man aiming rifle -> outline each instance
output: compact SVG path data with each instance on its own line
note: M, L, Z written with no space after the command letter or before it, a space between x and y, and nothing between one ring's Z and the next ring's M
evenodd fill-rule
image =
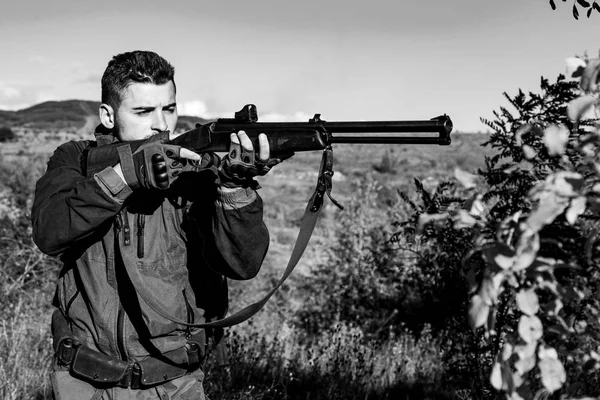
M204 399L202 361L223 335L222 328L245 321L257 312L291 273L307 245L322 206L325 193L330 199L333 143L389 143L449 145L452 122L446 115L424 121L351 122L324 122L317 115L306 123L258 123L256 108L249 104L231 119L220 119L177 136L173 133L177 122L176 91L173 66L153 52L136 51L116 55L109 63L102 78L101 124L95 129L96 140L73 141L59 146L49 161L47 171L37 183L32 215L34 241L44 253L60 256L63 263L54 300L52 327L55 362L51 378L55 399ZM285 272L276 286L261 300L226 318L228 303L227 279L247 280L258 274L270 240L263 219L263 206L254 177L265 175L275 166L298 151L324 150L316 189L307 206L298 237ZM439 136L377 136L370 132L434 132ZM228 152L221 160L214 152ZM336 136L340 133L359 133L354 136Z
M263 203L254 188L253 176L264 174L279 161L269 159L269 143L262 134L256 154L253 145L244 132L231 132L231 147L237 154L252 155L245 159L227 156L211 169L202 169L202 156L167 141L173 138L178 116L173 66L154 52L135 51L115 56L109 63L102 78L102 103L99 110L101 123L95 130L96 139L65 143L59 147L49 161L47 171L37 183L32 215L34 241L44 253L60 256L64 265L59 277L54 303L57 309L53 316L52 325L56 363L51 379L56 399L126 399L204 398L202 363L210 337L216 335L215 330L193 329L162 318L138 298L125 266L139 271L147 288L160 297L162 306L174 317L195 324L223 317L228 309L227 279L250 279L258 273L269 243L268 231L263 221ZM118 161L90 175L85 171L95 167L88 162L87 154L112 144L117 146ZM131 141L143 141L135 150L130 145Z

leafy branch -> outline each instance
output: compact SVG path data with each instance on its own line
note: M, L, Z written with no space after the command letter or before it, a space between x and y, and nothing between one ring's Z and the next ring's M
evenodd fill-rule
M578 21L580 14L578 6L582 8L586 14L587 18L589 18L594 10L600 13L600 6L595 0L591 3L586 0L574 0L572 10L573 17ZM550 5L553 10L556 10L555 0L549 0ZM563 0L561 1L565 2L568 0Z

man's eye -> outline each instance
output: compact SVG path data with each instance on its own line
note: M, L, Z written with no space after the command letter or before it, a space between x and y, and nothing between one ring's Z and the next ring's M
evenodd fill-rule
M143 110L136 113L138 115L145 115L150 113L150 111L148 110Z
M164 112L170 113L174 113L176 109L174 108L168 108L164 110L166 111Z

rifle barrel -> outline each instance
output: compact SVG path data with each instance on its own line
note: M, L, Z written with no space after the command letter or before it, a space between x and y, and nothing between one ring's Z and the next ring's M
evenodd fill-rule
M415 121L369 121L363 122L359 121L355 122L325 122L325 126L328 131L334 133L368 133L372 132L385 133L397 133L408 132L413 133L428 132L449 133L452 128L450 120L417 120Z
M445 145L449 144L443 137L407 136L387 136L365 135L360 136L334 136L330 137L330 142L333 144L405 144L430 144Z

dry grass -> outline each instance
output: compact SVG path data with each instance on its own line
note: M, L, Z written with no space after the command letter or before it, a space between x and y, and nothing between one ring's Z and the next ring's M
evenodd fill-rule
M222 398L239 399L324 398L331 399L370 398L400 398L398 394L412 393L408 398L441 398L439 383L445 371L441 341L425 330L418 338L408 333L377 344L365 338L360 329L354 326L338 325L318 337L308 338L287 322L288 313L296 307L294 286L288 283L253 320L232 330L233 354L236 361L227 374L214 368L208 379L213 392L223 394ZM50 399L47 377L51 358L49 327L56 261L45 257L37 261L27 243L15 243L10 253L0 257L0 291L3 295L3 302L0 306L0 398L9 400L24 399ZM425 146L401 146L393 152L386 153L385 146L339 146L335 148L334 197L344 203L352 197L356 187L367 180L376 181L384 188L389 198L394 199L396 189L409 190L413 178L447 178L455 166L472 171L483 164L483 153L478 146L485 138L471 135L457 135L451 147ZM271 248L261 274L252 282L232 284L233 310L257 299L281 272L286 263L297 233L299 219L315 185L321 155L315 152L298 154L261 180L261 195L265 201L266 222L271 232ZM340 211L328 205L296 274L297 278L309 272L311 266L322 262L325 248L335 240L334 232ZM29 145L22 154L13 146L1 150L11 150L4 160L12 166L8 169L0 169L0 192L8 198L5 171L35 170L32 176L39 173L39 157L32 166L31 154L41 154ZM384 158L398 170L377 172L375 168ZM3 230L1 222L4 215L0 215L0 238L11 237L13 226ZM41 150L42 156L47 158L57 143L45 144ZM28 209L18 209L16 213L27 219ZM294 393L304 393L304 397L292 397ZM38 284L31 286L32 275Z
M52 356L51 347L51 336L49 331L50 321L49 300L47 294L39 293L31 297L21 296L16 304L8 305L10 317L4 317L0 322L0 379L0 398L5 400L36 399L49 399L51 395L51 389L47 378L50 370Z

